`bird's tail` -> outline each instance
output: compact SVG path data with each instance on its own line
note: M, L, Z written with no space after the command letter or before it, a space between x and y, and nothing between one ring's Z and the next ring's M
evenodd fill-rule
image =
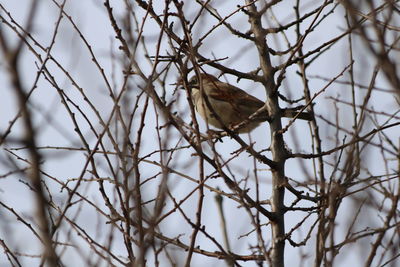
M295 118L305 120L309 121L313 120L313 115L309 112L304 111L300 112L298 107L294 108L286 108L282 110L283 114L282 113L283 117L292 118L297 117Z

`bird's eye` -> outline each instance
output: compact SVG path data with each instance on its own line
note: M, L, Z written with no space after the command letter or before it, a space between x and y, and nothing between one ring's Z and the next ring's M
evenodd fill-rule
M198 87L199 85L198 79L197 76L193 76L189 81L189 86L194 87Z

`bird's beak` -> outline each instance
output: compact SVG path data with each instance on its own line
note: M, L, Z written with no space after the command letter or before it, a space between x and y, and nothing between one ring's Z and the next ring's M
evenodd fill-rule
M177 83L174 85L178 85L176 86L180 89L186 90L185 89L184 83L185 84L183 79L181 79L183 78L179 79ZM187 87L191 88L192 89L197 89L200 87L196 86L198 85L192 82L188 81L186 83Z
M179 79L174 85L178 86L176 87L183 90L185 89L184 84L184 80L181 78L179 78Z
M193 76L190 80L185 80L184 78L180 77L175 85L180 89L184 89L185 90L186 88L191 89L200 89L199 83L196 77L197 76Z

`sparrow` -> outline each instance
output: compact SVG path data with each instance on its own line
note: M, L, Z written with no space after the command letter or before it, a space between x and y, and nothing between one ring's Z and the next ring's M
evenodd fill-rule
M265 102L228 83L222 82L215 77L209 74L202 73L198 76L194 76L190 78L188 85L191 89L191 97L196 110L200 115L208 124L220 129L226 127L233 128L246 120L248 120L243 126L234 130L239 133L246 133L251 131L265 121L271 119L267 110L263 110L254 115L252 115L265 105ZM282 109L282 116L292 118L298 114L297 118L305 120L312 120L311 114L306 112L299 113L293 109ZM201 91L199 79L200 78L203 86L204 96ZM251 119L249 120L250 115Z

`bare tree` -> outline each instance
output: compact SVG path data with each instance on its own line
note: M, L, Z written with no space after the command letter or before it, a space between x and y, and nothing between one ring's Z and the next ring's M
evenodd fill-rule
M345 262L360 266L395 266L399 264L399 172L400 168L399 113L400 78L398 69L399 47L399 1L336 1L176 1L96 1L81 3L63 0L27 1L18 9L12 1L0 3L0 46L3 59L0 70L2 85L0 140L0 194L2 265L98 266L247 266L340 266ZM226 82L264 100L265 104L238 125L223 122L223 109L216 112L210 102L227 101L222 97L205 94L205 81L200 77L212 77L216 77L213 83ZM197 103L190 94L198 89L212 117L204 119L199 117ZM260 127L248 133L240 132L261 114L269 114ZM222 129L212 128L211 118L220 124ZM236 106L250 102L235 98ZM286 111L291 111L291 118L285 118ZM225 97L238 96L229 91Z

